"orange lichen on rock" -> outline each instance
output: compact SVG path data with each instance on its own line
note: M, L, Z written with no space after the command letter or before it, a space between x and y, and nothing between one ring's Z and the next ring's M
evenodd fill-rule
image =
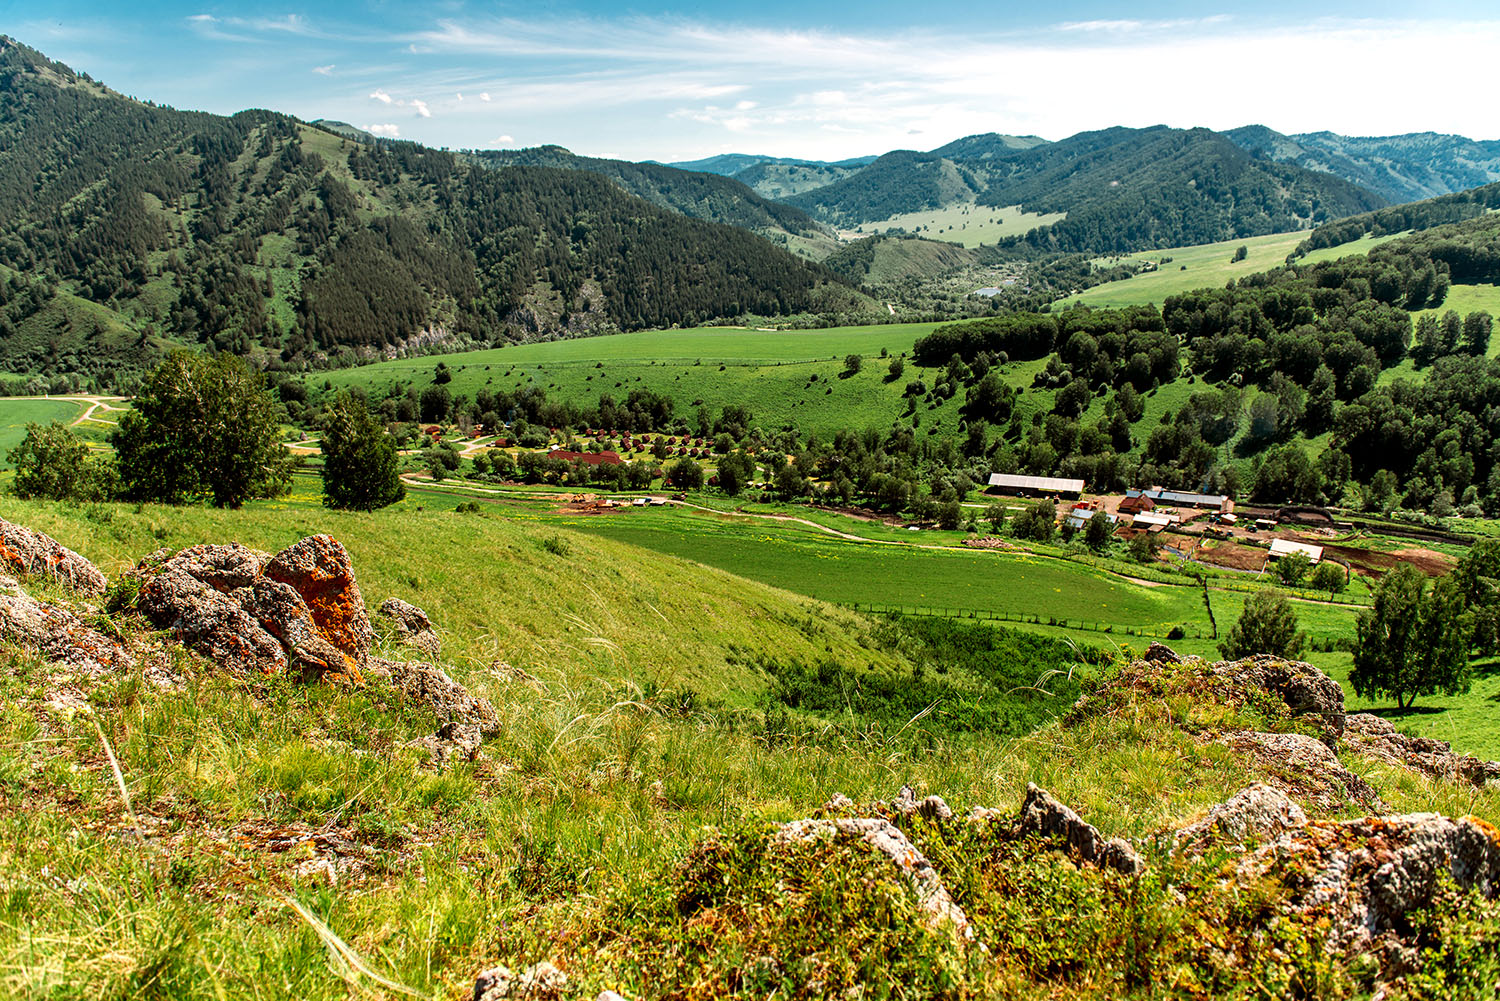
M367 658L373 638L373 629L346 549L330 535L320 535L305 538L274 556L264 569L264 577L287 585L301 597L318 631L333 648L343 654L347 673L356 680Z

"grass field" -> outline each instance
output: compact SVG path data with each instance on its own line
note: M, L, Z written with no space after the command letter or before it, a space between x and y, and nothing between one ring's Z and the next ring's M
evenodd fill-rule
M676 401L676 414L689 422L700 404L716 415L725 404L749 405L756 424L769 432L791 424L826 438L841 429L887 428L899 419L910 424L904 392L907 382L924 378L930 388L934 372L908 363L902 378L890 380L882 349L892 356L908 353L914 341L938 326L930 323L775 332L717 328L646 332L511 346L442 356L452 372L451 392L472 397L483 386L497 392L538 385L550 398L593 406L605 392L622 402L632 389L642 388L668 394ZM426 357L385 362L316 376L334 387L358 385L377 393L394 384L430 385L438 358ZM962 394L935 406L923 402L915 412L921 431L929 433L954 433L959 421ZM1006 365L1005 376L1014 386L1028 386L1041 362ZM1022 407L1050 406L1051 392L1026 392ZM844 378L845 356L859 353L865 361L859 374Z
M993 244L1004 238L1022 235L1038 227L1052 224L1065 218L1065 214L1034 214L1022 212L1019 206L998 207L978 206L972 201L954 203L940 209L901 214L879 222L865 223L840 235L847 239L854 239L894 229L903 229L930 239L958 244L973 249L982 244Z
M47 424L57 420L70 424L81 416L88 405L76 399L65 398L39 399L10 398L0 397L0 468L10 468L8 454L24 438L27 423Z
M1306 236L1305 231L1232 240L1199 246L1170 248L1123 257L1100 259L1100 265L1157 262L1170 257L1157 271L1095 286L1062 301L1063 305L1078 303L1104 307L1116 307L1153 303L1160 305L1166 297L1205 287L1222 287L1228 280L1278 267ZM1395 236L1366 238L1334 248L1325 248L1300 259L1305 263L1366 253L1380 243ZM1239 246L1247 247L1248 256L1238 263L1231 260Z

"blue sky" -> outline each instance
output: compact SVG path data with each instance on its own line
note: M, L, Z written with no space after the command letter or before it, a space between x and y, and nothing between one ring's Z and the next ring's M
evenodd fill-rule
M220 113L265 106L307 118L327 117L436 146L492 148L557 143L586 154L676 160L732 151L833 159L900 148L930 149L966 134L995 131L1055 138L1117 124L1228 127L1258 122L1289 133L1320 129L1365 136L1431 130L1500 139L1494 60L1500 49L1500 8L1491 2L1430 2L1419 8L1385 1L1318 4L1284 0L1216 6L1171 0L1134 5L1083 0L1014 4L766 0L753 4L477 3L449 0L412 4L368 0L278 5L170 0L160 3L0 0L0 30L130 95Z

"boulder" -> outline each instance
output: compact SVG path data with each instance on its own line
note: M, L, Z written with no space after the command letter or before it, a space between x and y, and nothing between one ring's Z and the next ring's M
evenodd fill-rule
M974 937L966 914L952 899L933 866L902 832L887 820L876 818L803 819L783 824L772 837L776 843L792 845L810 845L823 838L857 838L887 857L907 879L915 892L921 909L928 913L933 926L949 925L965 939Z
M1326 919L1329 949L1353 953L1386 947L1388 961L1395 960L1394 973L1415 957L1407 941L1412 913L1431 907L1444 874L1462 888L1492 899L1500 892L1500 831L1475 818L1451 819L1431 812L1343 821L1314 821L1252 854L1240 866L1240 881L1277 878L1291 891L1290 909L1311 918Z
M1119 838L1105 840L1097 829L1083 821L1078 814L1035 784L1029 783L1022 808L1019 827L1021 833L1064 837L1071 851L1083 860L1114 869L1126 875L1135 875L1145 870L1144 861L1129 843Z
M1225 735L1223 740L1236 750L1251 755L1266 774L1269 783L1325 811L1334 812L1345 808L1351 803L1368 807L1384 807L1378 792L1363 779L1348 770L1324 742L1305 734L1236 731Z
M1211 841L1242 845L1251 842L1263 843L1273 841L1288 831L1303 828L1309 822L1305 812L1281 791L1264 783L1255 783L1228 800L1211 808L1202 819L1174 833L1174 842L1180 847Z
M172 555L168 549L148 557L142 562L167 564L221 592L230 592L253 585L270 559L270 555L235 543L225 544L205 544L190 547Z
M499 717L491 703L486 699L474 696L463 686L453 681L439 668L423 662L396 662L377 660L373 663L378 669L389 672L392 684L406 697L420 702L430 707L441 723L475 727L484 737L493 737L500 732Z
M361 675L349 656L333 646L314 620L311 610L298 592L289 585L266 577L255 580L245 607L268 633L280 641L290 662L327 680L357 682L361 680Z
M897 796L890 804L890 808L894 813L905 816L920 815L929 820L950 820L953 816L952 810L940 796L930 795L919 801L915 797L914 790L908 785L903 785Z
M518 974L503 966L498 966L480 973L476 980L472 997L474 1001L548 1001L562 996L567 987L568 977L550 962L541 962Z
M1447 742L1432 738L1414 737L1399 733L1389 721L1371 714L1354 714L1347 717L1344 738L1345 746L1356 753L1401 766L1431 777L1467 782L1482 787L1491 782L1500 782L1500 762L1481 760L1470 755L1454 753Z
M0 597L0 639L33 652L47 661L92 676L131 667L132 659L120 643L88 626L66 609L36 599L8 588Z
M191 573L196 566L192 558L179 563L173 557L152 568L146 561L134 572L144 578L137 596L137 608L158 628L170 630L186 646L234 673L278 673L287 667L288 659L281 645L245 608L254 591L243 587L233 595L222 592Z
M104 574L88 560L44 534L0 519L0 567L7 567L23 575L51 577L79 593L91 597L100 597L106 592L108 584Z
M1144 654L1142 659L1148 662L1159 663L1169 663L1174 664L1182 662L1183 658L1169 647L1158 641L1153 641L1148 647Z
M277 554L266 564L262 572L264 577L290 586L304 601L317 628L328 642L345 656L349 672L356 676L367 660L373 637L373 629L347 552L341 544L327 534L305 538Z
M438 659L441 649L441 641L428 616L423 610L398 598L391 597L380 605L376 614L392 623L396 634L401 641L415 647L431 659Z
M1257 655L1237 661L1216 663L1212 668L1215 675L1241 688L1258 688L1280 696L1294 716L1315 715L1320 718L1325 741L1331 744L1343 735L1345 715L1342 689L1337 682L1312 665L1266 655Z

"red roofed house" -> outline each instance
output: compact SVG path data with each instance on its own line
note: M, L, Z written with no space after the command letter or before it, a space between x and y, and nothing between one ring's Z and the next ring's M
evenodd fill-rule
M549 453L548 458L558 459L567 462L581 462L589 466L622 464L623 460L616 452L608 451L595 453L591 452L577 452L561 450L555 450Z

